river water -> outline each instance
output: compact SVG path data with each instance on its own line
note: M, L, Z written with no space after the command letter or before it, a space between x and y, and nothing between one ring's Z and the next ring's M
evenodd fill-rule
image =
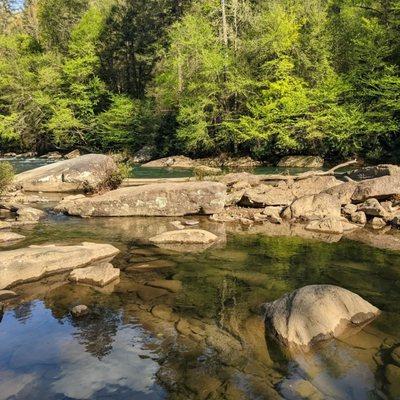
M51 214L36 227L19 230L27 237L25 241L7 249L47 243L73 244L88 241L113 244L121 251L112 264L122 270L120 280L102 289L68 283L65 276L54 276L15 288L20 296L9 304L0 323L0 399L226 399L301 399L398 399L400 395L395 383L390 385L388 370L396 366L390 352L400 344L400 253L376 248L348 239L336 241L323 236L323 241L311 237L285 236L276 227L269 225L246 228L212 222L203 217L198 218L201 227L217 234L220 240L217 246L197 252L179 252L150 246L146 239L172 228L171 218L108 218L84 220ZM335 284L355 292L382 310L382 314L370 325L353 337L329 342L306 354L287 354L264 334L261 305L299 287L316 283ZM70 309L77 304L86 304L92 310L88 316L78 319L71 316ZM148 285L155 280L173 284L170 291Z

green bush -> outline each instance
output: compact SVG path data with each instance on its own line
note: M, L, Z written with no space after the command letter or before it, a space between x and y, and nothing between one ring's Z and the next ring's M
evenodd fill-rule
M12 165L8 162L0 162L0 194L4 194L6 190L12 182L13 181L14 173L14 169Z

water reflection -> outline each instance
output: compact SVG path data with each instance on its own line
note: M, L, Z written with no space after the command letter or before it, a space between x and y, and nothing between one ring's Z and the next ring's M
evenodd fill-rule
M390 357L385 355L400 341L400 295L396 282L400 281L400 254L372 248L352 241L343 240L338 243L324 243L311 238L268 236L261 233L255 234L229 233L229 227L200 218L200 226L217 234L227 242L224 246L211 248L201 253L181 253L149 246L147 238L170 228L170 219L150 219L140 218L87 220L52 218L34 228L28 239L31 243L60 242L74 243L89 240L114 244L123 250L113 263L122 269L120 281L107 288L101 289L67 283L65 276L51 276L39 282L22 285L16 289L21 297L11 301L0 325L0 399L162 399L254 399L303 398L313 395L322 398L356 399L379 398L380 393L388 394L384 373ZM356 292L384 311L372 326L353 337L331 342L306 355L285 355L276 344L268 340L259 306L305 284L332 283ZM69 310L77 304L86 304L92 312L86 317L78 319L71 317ZM179 283L180 290L168 290L169 285L151 287L153 281Z

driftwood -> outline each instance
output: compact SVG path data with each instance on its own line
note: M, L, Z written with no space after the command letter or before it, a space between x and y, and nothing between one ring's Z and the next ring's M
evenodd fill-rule
M301 180L316 176L331 176L339 174L336 171L341 168L343 168L353 164L357 163L357 160L353 160L340 164L326 171L309 171L296 175L275 174L265 175L260 175L262 181L277 181L281 180L288 181L294 181Z

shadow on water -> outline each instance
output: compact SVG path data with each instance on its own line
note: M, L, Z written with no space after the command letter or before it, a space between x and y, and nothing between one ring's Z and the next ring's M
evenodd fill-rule
M103 289L67 283L66 274L47 277L41 281L17 286L18 298L9 302L0 325L0 399L277 399L283 396L288 399L307 398L372 399L390 395L386 374L388 365L394 365L391 353L400 341L400 253L372 248L346 239L334 244L296 237L273 237L262 234L232 233L228 227L199 217L201 227L215 233L221 238L220 244L202 252L182 253L160 249L150 245L148 238L171 228L171 218L80 219L52 216L47 220L26 232L27 240L15 247L44 243L76 243L87 241L111 243L122 251L112 263L123 271L119 280ZM341 286L359 294L380 308L384 312L374 323L353 337L330 342L309 353L286 355L265 331L260 305L302 286L316 283L329 283ZM85 303L91 311L87 316L80 318L71 317L70 308Z

